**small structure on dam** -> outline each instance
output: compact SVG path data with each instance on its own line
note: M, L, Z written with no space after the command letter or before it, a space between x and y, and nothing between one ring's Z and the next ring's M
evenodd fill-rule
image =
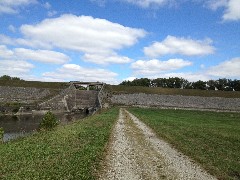
M101 107L98 96L100 91L104 85L104 83L98 82L88 82L70 81L70 86L62 91L61 93L54 97L40 104L39 105L39 109L42 110L50 110L57 111L72 112L83 111L87 112L92 111L100 107Z
M70 84L72 84L77 88L82 87L86 87L86 89L88 92L91 88L92 87L96 90L101 90L102 88L105 84L106 83L96 82L86 82L74 81L70 81Z

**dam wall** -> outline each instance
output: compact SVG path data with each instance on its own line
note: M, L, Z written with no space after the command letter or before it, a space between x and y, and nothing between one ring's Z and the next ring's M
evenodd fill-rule
M42 110L46 110L65 111L67 112L81 110L88 108L94 108L98 107L98 91L93 90L89 91L85 90L80 90L76 89L74 85L70 85L69 88L66 89L56 96L40 104L39 105L39 109Z
M213 97L209 97L189 96L173 95L169 95L149 94L140 93L136 94L119 94L113 95L107 100L113 105L139 106L153 107L172 108L181 108L200 109L217 110L240 111L240 98L231 98Z
M33 103L37 101L41 100L51 95L51 93L49 89L42 88L24 87L14 87L4 86L0 86L0 103L12 102L27 103Z

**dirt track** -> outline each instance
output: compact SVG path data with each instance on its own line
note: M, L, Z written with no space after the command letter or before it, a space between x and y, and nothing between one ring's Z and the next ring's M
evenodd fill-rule
M112 137L109 146L105 162L103 164L103 168L99 179L104 180L114 180L120 179L124 180L157 179L155 180L164 179L182 179L201 180L216 179L207 173L194 163L187 157L183 155L174 149L167 143L157 137L150 128L149 128L136 117L124 109L120 109L119 118L117 123L113 131Z

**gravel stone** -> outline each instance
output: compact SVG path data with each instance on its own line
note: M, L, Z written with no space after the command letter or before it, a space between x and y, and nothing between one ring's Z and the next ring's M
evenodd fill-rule
M215 180L216 178L210 175L202 169L187 157L176 150L167 143L156 136L155 133L137 118L126 110L120 108L119 118L114 128L103 168L99 176L99 180L141 180L145 179L150 180L168 179L191 180Z

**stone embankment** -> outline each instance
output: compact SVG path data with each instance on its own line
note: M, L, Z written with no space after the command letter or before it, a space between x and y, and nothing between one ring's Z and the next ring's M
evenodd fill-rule
M159 107L182 108L203 109L225 110L236 111L240 111L240 98L232 98L210 97L205 97L191 96L171 95L167 95L147 94L140 93L138 94L125 94L113 95L110 99L111 103L114 105L140 106L155 107Z
M7 102L13 102L28 103L32 103L36 101L41 100L45 98L51 94L49 90L47 89L41 88L23 87L16 87L0 86L0 102L6 103Z

